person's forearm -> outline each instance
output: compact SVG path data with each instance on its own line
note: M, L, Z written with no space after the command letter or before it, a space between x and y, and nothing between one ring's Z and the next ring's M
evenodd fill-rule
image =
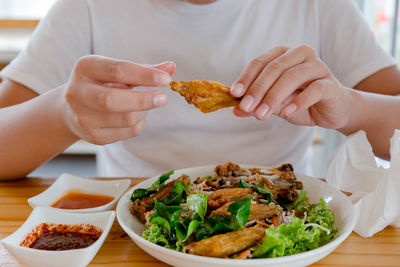
M62 88L57 88L45 94L18 105L0 109L0 180L5 179L12 179L25 176L42 164L57 155L79 139L66 128L59 106L61 105L59 100L62 96Z
M362 92L349 89L349 96L352 107L352 111L346 126L338 130L347 135L351 134L359 130L363 130L365 131L374 151L375 155L385 159L390 159L390 139L394 133L394 129L400 129L400 96L388 96Z

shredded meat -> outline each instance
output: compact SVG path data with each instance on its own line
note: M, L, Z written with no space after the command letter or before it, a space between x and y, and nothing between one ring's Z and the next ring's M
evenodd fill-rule
M250 169L250 173L254 174L254 179L253 184L259 183L261 186L270 190L274 196L274 200L278 198L287 201L292 202L298 198L298 194L297 190L304 188L301 182L297 180L295 175L291 164L284 164L277 168L266 170L260 169L258 168Z
M145 197L141 199L137 199L132 203L130 211L133 214L137 214L143 222L145 221L145 217L144 216L146 212L152 210L152 208L148 206L155 201L153 200L155 199L160 200L165 197L169 195L172 191L173 185L177 182L184 182L185 185L189 185L190 181L188 176L184 174L180 177L178 179L174 180L167 184L162 188L155 194L148 197Z
M183 248L183 252L193 254L204 256L217 257L223 257L231 255L239 252L245 249L254 246L258 242L262 240L265 234L264 228L255 227L247 228L213 236L209 238L196 242L191 243Z
M267 189L273 194L274 198L275 199L277 195L277 190L273 183L265 176L258 174L256 174L251 177L253 178L251 182L251 183Z

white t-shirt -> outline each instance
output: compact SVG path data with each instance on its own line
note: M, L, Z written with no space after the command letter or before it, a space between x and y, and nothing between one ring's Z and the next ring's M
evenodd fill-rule
M303 44L311 45L344 86L352 87L368 76L383 68L395 64L394 60L382 51L354 4L349 0L323 1L314 0L302 1L260 0L221 0L205 5L196 5L180 0L60 0L36 29L30 43L8 67L2 71L2 75L25 85L39 93L43 93L66 82L76 60L83 55L96 54L133 61L139 63L155 64L169 59L177 63L176 80L206 79L219 81L228 85L232 84L247 64L254 58L279 45L296 46ZM258 121L253 118L235 118L228 108L209 114L204 114L185 102L181 96L167 88L162 88L169 96L168 106L149 112L144 130L140 136L108 145L103 147L100 155L103 172L99 175L122 176L150 176L173 169L232 161L237 163L273 166L288 162L292 163L297 171L310 174L311 158L311 147L314 131L312 127L293 126L284 120L274 116L265 121Z

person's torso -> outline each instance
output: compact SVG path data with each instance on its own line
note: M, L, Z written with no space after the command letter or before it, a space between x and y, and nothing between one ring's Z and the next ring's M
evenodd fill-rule
M251 60L278 45L295 46L305 43L311 45L317 52L319 43L316 13L313 7L313 1L247 0L220 0L208 5L194 5L181 0L142 0L138 1L124 0L111 1L107 0L89 0L92 28L93 53L132 61L145 64L156 64L166 60L174 61L178 66L173 80L214 80L231 85ZM144 176L153 175L171 169L233 161L239 163L272 166L287 162L293 163L296 169L308 173L311 157L309 151L313 136L313 128L294 126L277 117L273 116L265 121L257 121L254 117L244 118L235 118L229 108L209 114L203 114L192 105L187 104L181 96L167 88L161 88L169 95L168 103L165 107L149 112L143 133L137 137L106 146L101 157L110 163L102 175L137 175ZM145 91L149 88L138 88Z

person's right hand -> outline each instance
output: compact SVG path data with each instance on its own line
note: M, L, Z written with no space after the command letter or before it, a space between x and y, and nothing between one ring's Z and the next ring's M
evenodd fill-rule
M130 138L139 135L143 128L147 111L156 108L163 106L167 103L167 96L159 91L137 91L129 89L137 86L160 87L167 86L171 80L171 76L175 71L176 65L172 62L167 62L152 66L136 64L132 62L112 59L99 56L84 56L77 61L67 84L63 87L62 110L62 115L68 128L76 137L95 144L103 145Z

